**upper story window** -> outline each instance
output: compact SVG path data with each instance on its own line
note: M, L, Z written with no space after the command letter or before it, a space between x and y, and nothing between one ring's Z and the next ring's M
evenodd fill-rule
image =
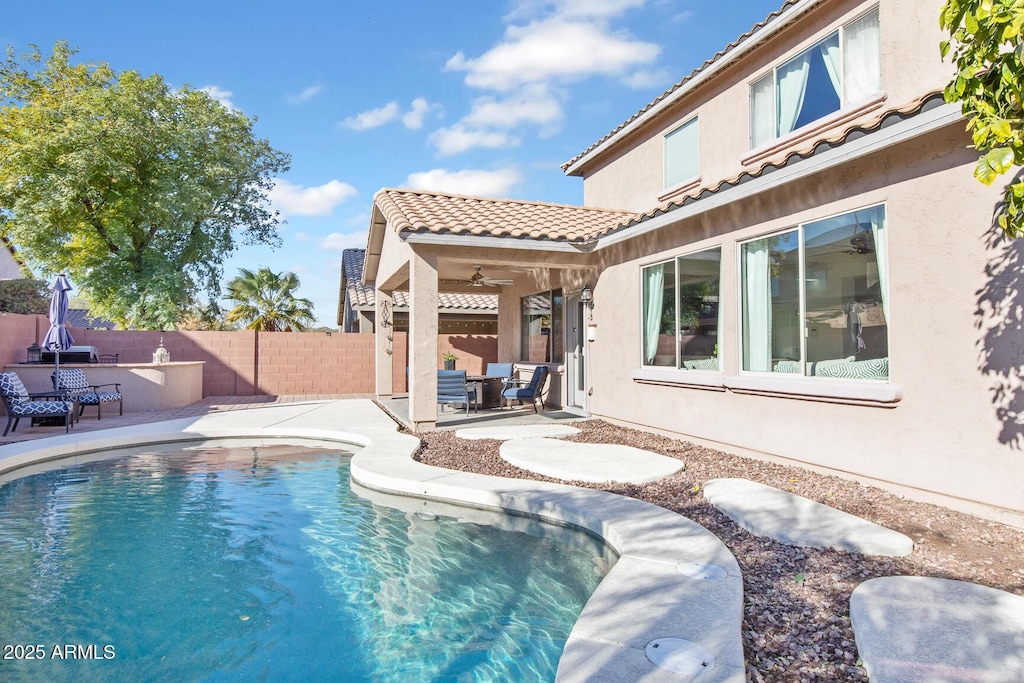
M751 85L751 146L757 148L842 108L862 100L881 90L879 16L877 8L837 30L812 47L777 67L771 72Z
M678 257L673 260L645 267L641 270L643 299L642 323L643 327L643 366L664 366L682 369L719 371L718 349L719 309L719 288L721 264L721 247L715 247L703 251Z
M689 180L697 178L698 174L698 119L695 117L670 132L665 136L664 153L664 183L666 188L673 187Z

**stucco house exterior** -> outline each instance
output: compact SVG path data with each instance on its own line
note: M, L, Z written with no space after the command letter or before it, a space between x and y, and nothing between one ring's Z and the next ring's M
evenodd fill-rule
M543 361L553 369L547 402L594 417L677 436L726 451L805 466L1023 526L1024 336L1016 310L1024 305L1024 247L1001 239L992 222L1002 188L981 186L971 175L976 160L959 106L945 104L940 93L954 72L939 56L938 0L791 0L562 167L583 181L583 207L390 189L375 195L363 278L386 307L398 291L409 292L411 337L424 340L410 351L410 416L415 430L435 427L437 299L445 281L471 262L514 282L498 292L499 361L516 361L524 371ZM377 388L383 398L392 387L385 335L378 325ZM547 318L535 315L529 301L540 294L552 302Z

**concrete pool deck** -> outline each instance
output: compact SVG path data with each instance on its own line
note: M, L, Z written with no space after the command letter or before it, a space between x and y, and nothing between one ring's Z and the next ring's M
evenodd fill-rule
M370 400L300 401L251 406L244 410L211 410L172 419L121 426L111 419L104 429L98 423L53 437L0 445L0 483L54 464L67 465L100 458L109 450L148 444L217 439L280 440L360 446L351 462L352 481L368 489L415 498L426 509L437 502L512 513L584 529L604 539L620 557L585 606L565 646L557 674L558 681L659 681L742 682L745 677L741 638L742 578L736 560L717 537L685 517L648 503L596 490L525 480L514 480L439 469L412 460L419 440L398 431L395 422Z

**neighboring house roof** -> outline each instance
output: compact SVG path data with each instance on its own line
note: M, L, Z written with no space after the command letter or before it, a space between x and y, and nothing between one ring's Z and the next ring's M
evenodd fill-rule
M888 126L944 104L942 91L934 91L900 106L880 107L844 124L781 150L752 169L743 171L734 177L699 185L647 211L637 212L464 196L433 192L386 189L377 192L375 202L393 228L400 232L500 237L516 237L534 240L569 241L579 244L593 243L605 236L622 231L695 202L706 199L782 168L791 166L822 152L874 133Z
M116 327L115 323L105 319L93 317L89 314L88 309L69 308L67 319L68 324L74 327L89 329L103 329L110 330Z
M362 284L362 274L365 255L365 249L345 249L342 255L343 271L348 299L352 308L358 310L375 310L375 287ZM438 309L447 312L460 312L486 314L497 314L498 299L496 294L486 294L439 292ZM408 310L409 306L408 292L396 291L393 294L393 310L397 311Z
M6 250L0 252L0 279L19 279L23 278L32 279L33 275L14 245L6 235L0 235L0 242Z
M446 193L385 188L375 193L374 202L390 225L399 232L450 234L561 241L583 241L593 234L609 230L631 217L633 212L628 211L506 199L466 196Z
M697 85L700 76L709 76L714 67L721 67L733 57L766 39L801 12L825 1L823 0L786 0L780 8L772 12L765 18L692 71L686 76L596 142L561 166L564 171L572 174L575 170L570 168L602 146L621 132L650 117Z

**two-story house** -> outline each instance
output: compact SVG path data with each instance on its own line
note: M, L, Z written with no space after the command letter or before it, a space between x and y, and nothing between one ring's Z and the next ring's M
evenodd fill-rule
M498 293L499 360L551 365L549 402L590 415L677 436L732 452L800 464L1018 524L1024 524L1024 487L1019 476L1024 396L1021 379L1024 346L1011 311L1024 305L1024 247L1000 240L992 225L1001 189L984 187L971 176L976 159L958 106L945 104L940 93L954 69L939 58L938 0L792 0L562 167L584 181L584 207L385 189L375 196L363 281L376 287L378 304L402 289L410 292L410 334L425 341L410 354L410 415L415 428L430 429L436 420L435 349L438 287L464 276L469 264L483 264L489 275L513 281ZM390 359L378 360L378 391L390 393ZM549 311L539 315L528 302L547 296Z

